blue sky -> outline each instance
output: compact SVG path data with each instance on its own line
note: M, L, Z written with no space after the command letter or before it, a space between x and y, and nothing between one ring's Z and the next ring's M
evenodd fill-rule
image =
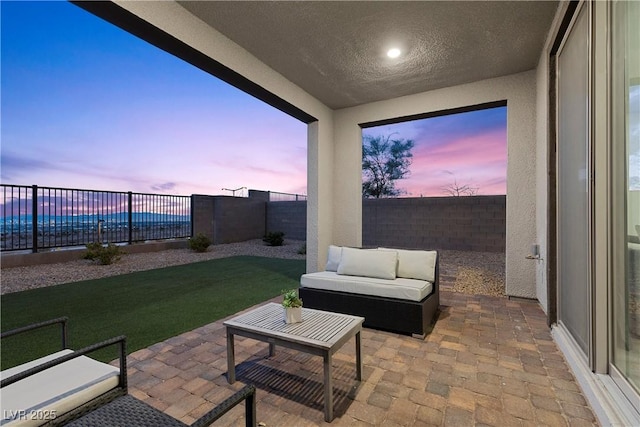
M2 1L2 183L174 194L230 194L220 189L244 187L285 192L306 193L306 125L186 63L162 51L67 2L8 2Z
M220 189L246 187L256 189L306 194L306 125L67 2L2 2L1 91L1 183L89 189L177 194L231 194ZM506 107L370 129L365 132L393 133L416 142L410 176L396 185L408 196L443 196L442 187L455 181L478 188L478 194L506 194Z

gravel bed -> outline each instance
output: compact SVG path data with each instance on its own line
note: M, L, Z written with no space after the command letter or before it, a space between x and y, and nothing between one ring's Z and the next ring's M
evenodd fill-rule
M108 265L100 265L84 259L62 263L23 267L2 268L0 279L0 293L2 294L78 281L87 280L140 271L239 255L249 255L291 259L305 259L306 255L298 253L304 245L303 241L285 240L284 246L276 247L266 246L260 238L243 242L217 245L211 246L206 253L197 253L187 249L178 249L147 253L127 254L114 264ZM504 295L504 253L473 252L441 250L440 275L442 289L457 292L498 296Z
M442 250L440 260L440 281L442 290L471 294L480 294L494 296L505 296L505 253Z

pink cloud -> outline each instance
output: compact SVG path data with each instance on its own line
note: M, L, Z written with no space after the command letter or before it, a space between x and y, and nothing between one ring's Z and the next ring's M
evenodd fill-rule
M398 183L398 187L407 191L406 196L444 196L443 187L456 182L460 185L467 184L478 189L476 193L480 195L499 194L506 194L506 178L507 158L506 129L499 129L472 136L458 138L446 143L436 146L424 142L416 141L416 146L414 150L410 176Z

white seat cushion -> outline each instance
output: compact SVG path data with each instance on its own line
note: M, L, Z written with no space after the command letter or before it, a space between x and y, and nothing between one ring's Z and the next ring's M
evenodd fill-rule
M429 295L432 291L433 285L429 282L412 279L401 278L397 278L393 280L387 280L368 277L340 275L334 272L324 271L313 273L305 274L301 276L301 287L305 287L326 290L337 291L358 294L394 298L419 302Z
M33 375L0 389L0 400L2 404L2 419L0 425L5 426L36 426L49 421L40 419L29 419L34 416L53 415L59 416L117 387L119 380L119 368L95 360L85 356L81 356ZM72 352L72 350L63 350L41 358L0 372L0 377L4 379L53 359Z

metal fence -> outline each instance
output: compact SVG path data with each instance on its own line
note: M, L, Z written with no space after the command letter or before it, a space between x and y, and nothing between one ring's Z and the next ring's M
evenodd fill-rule
M48 187L9 185L2 184L2 198L0 208L0 251L19 250L31 250L36 253L39 249L85 245L92 242L130 243L142 241L183 238L192 236L191 215L191 196L183 196L73 189Z
M269 191L269 201L273 202L282 201L307 201L307 195L294 194L290 193L284 193Z

